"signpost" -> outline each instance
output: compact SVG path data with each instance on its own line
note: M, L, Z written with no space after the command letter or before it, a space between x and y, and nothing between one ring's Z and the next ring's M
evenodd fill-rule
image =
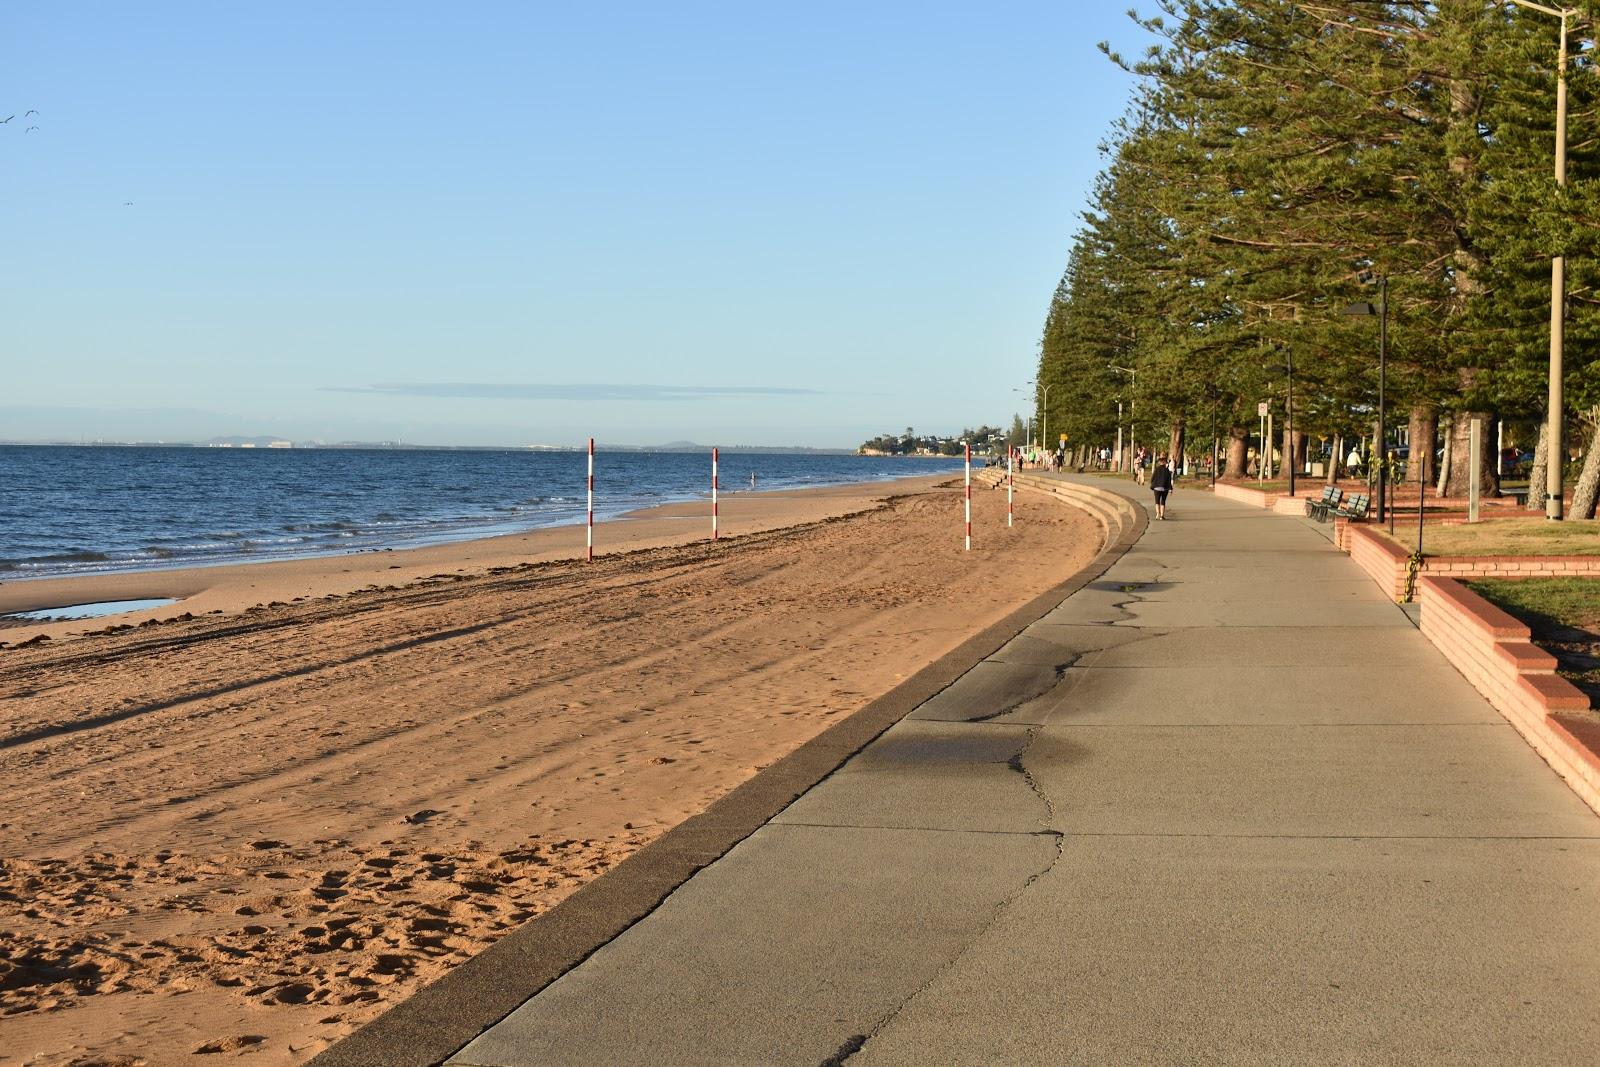
M1260 445L1258 453L1258 482L1264 484L1269 456L1267 436L1268 432L1267 421L1269 415L1270 407L1268 401L1258 402L1258 438Z
M1480 514L1482 427L1482 418L1474 417L1469 422L1469 442L1470 463L1469 480L1469 523L1475 523L1479 521Z

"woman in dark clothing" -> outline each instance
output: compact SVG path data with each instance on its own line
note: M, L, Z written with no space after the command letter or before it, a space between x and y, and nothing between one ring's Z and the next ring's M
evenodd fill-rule
M1155 498L1158 520L1165 520L1166 502L1173 485L1173 475L1166 458L1162 457L1158 462L1152 474L1151 483Z

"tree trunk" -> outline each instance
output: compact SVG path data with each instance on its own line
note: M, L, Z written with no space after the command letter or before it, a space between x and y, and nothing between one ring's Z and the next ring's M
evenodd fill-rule
M1482 419L1483 437L1480 443L1479 470L1480 493L1486 497L1496 495L1498 485L1492 443L1487 438L1493 420L1487 412L1457 412L1451 421L1447 449L1448 464L1443 481L1442 495L1448 498L1463 499L1469 495L1472 465L1470 444L1471 424L1474 417Z
M1186 424L1184 420L1179 419L1174 421L1170 432L1169 439L1168 455L1176 474L1180 469L1185 445Z
M1250 429L1236 426L1229 429L1226 447L1226 465L1224 477L1242 479L1248 475L1248 454Z
M1344 439L1342 435L1335 435L1333 442L1333 450L1326 471L1325 484L1329 486L1337 485L1339 478L1341 464L1343 460L1343 451Z
M1297 478L1303 475L1306 465L1306 453L1308 442L1308 435L1302 431L1285 429L1282 433L1282 461L1279 474L1286 479L1291 468L1295 473Z
M1437 412L1432 406L1419 405L1411 411L1408 423L1409 455L1405 480L1413 485L1419 481L1432 481L1434 474L1433 446L1437 431Z
M1572 507L1569 518L1578 519L1591 519L1595 518L1597 501L1600 501L1600 409L1591 409L1587 420L1593 427L1587 441L1582 468L1574 491Z
M1383 461L1385 457L1381 439L1381 430L1375 421L1369 435L1363 437L1362 441L1364 449L1365 462L1362 469L1365 476L1365 480L1370 493L1376 486L1377 464Z
M1525 505L1528 510L1543 513L1547 498L1548 440L1548 423L1544 420L1540 420L1532 468L1529 477L1528 489Z

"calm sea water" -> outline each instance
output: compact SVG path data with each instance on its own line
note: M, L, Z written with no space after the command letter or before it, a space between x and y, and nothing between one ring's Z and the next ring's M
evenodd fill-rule
M436 543L580 522L584 517L586 456L577 452L58 447L0 446L0 580L295 557ZM723 453L720 482L725 491L748 491L753 471L760 490L805 488L959 470L962 461L832 455ZM644 506L709 496L709 454L601 452L596 465L596 520Z

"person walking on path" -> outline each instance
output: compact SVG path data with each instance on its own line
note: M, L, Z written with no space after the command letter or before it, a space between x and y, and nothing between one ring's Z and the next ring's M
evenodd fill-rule
M1145 484L1145 473L1148 457L1145 449L1141 446L1135 453L1133 461L1136 483L1141 486Z
M1151 486L1155 499L1158 520L1164 520L1166 516L1166 503L1173 486L1173 476L1166 457L1162 457L1157 462L1151 477Z

